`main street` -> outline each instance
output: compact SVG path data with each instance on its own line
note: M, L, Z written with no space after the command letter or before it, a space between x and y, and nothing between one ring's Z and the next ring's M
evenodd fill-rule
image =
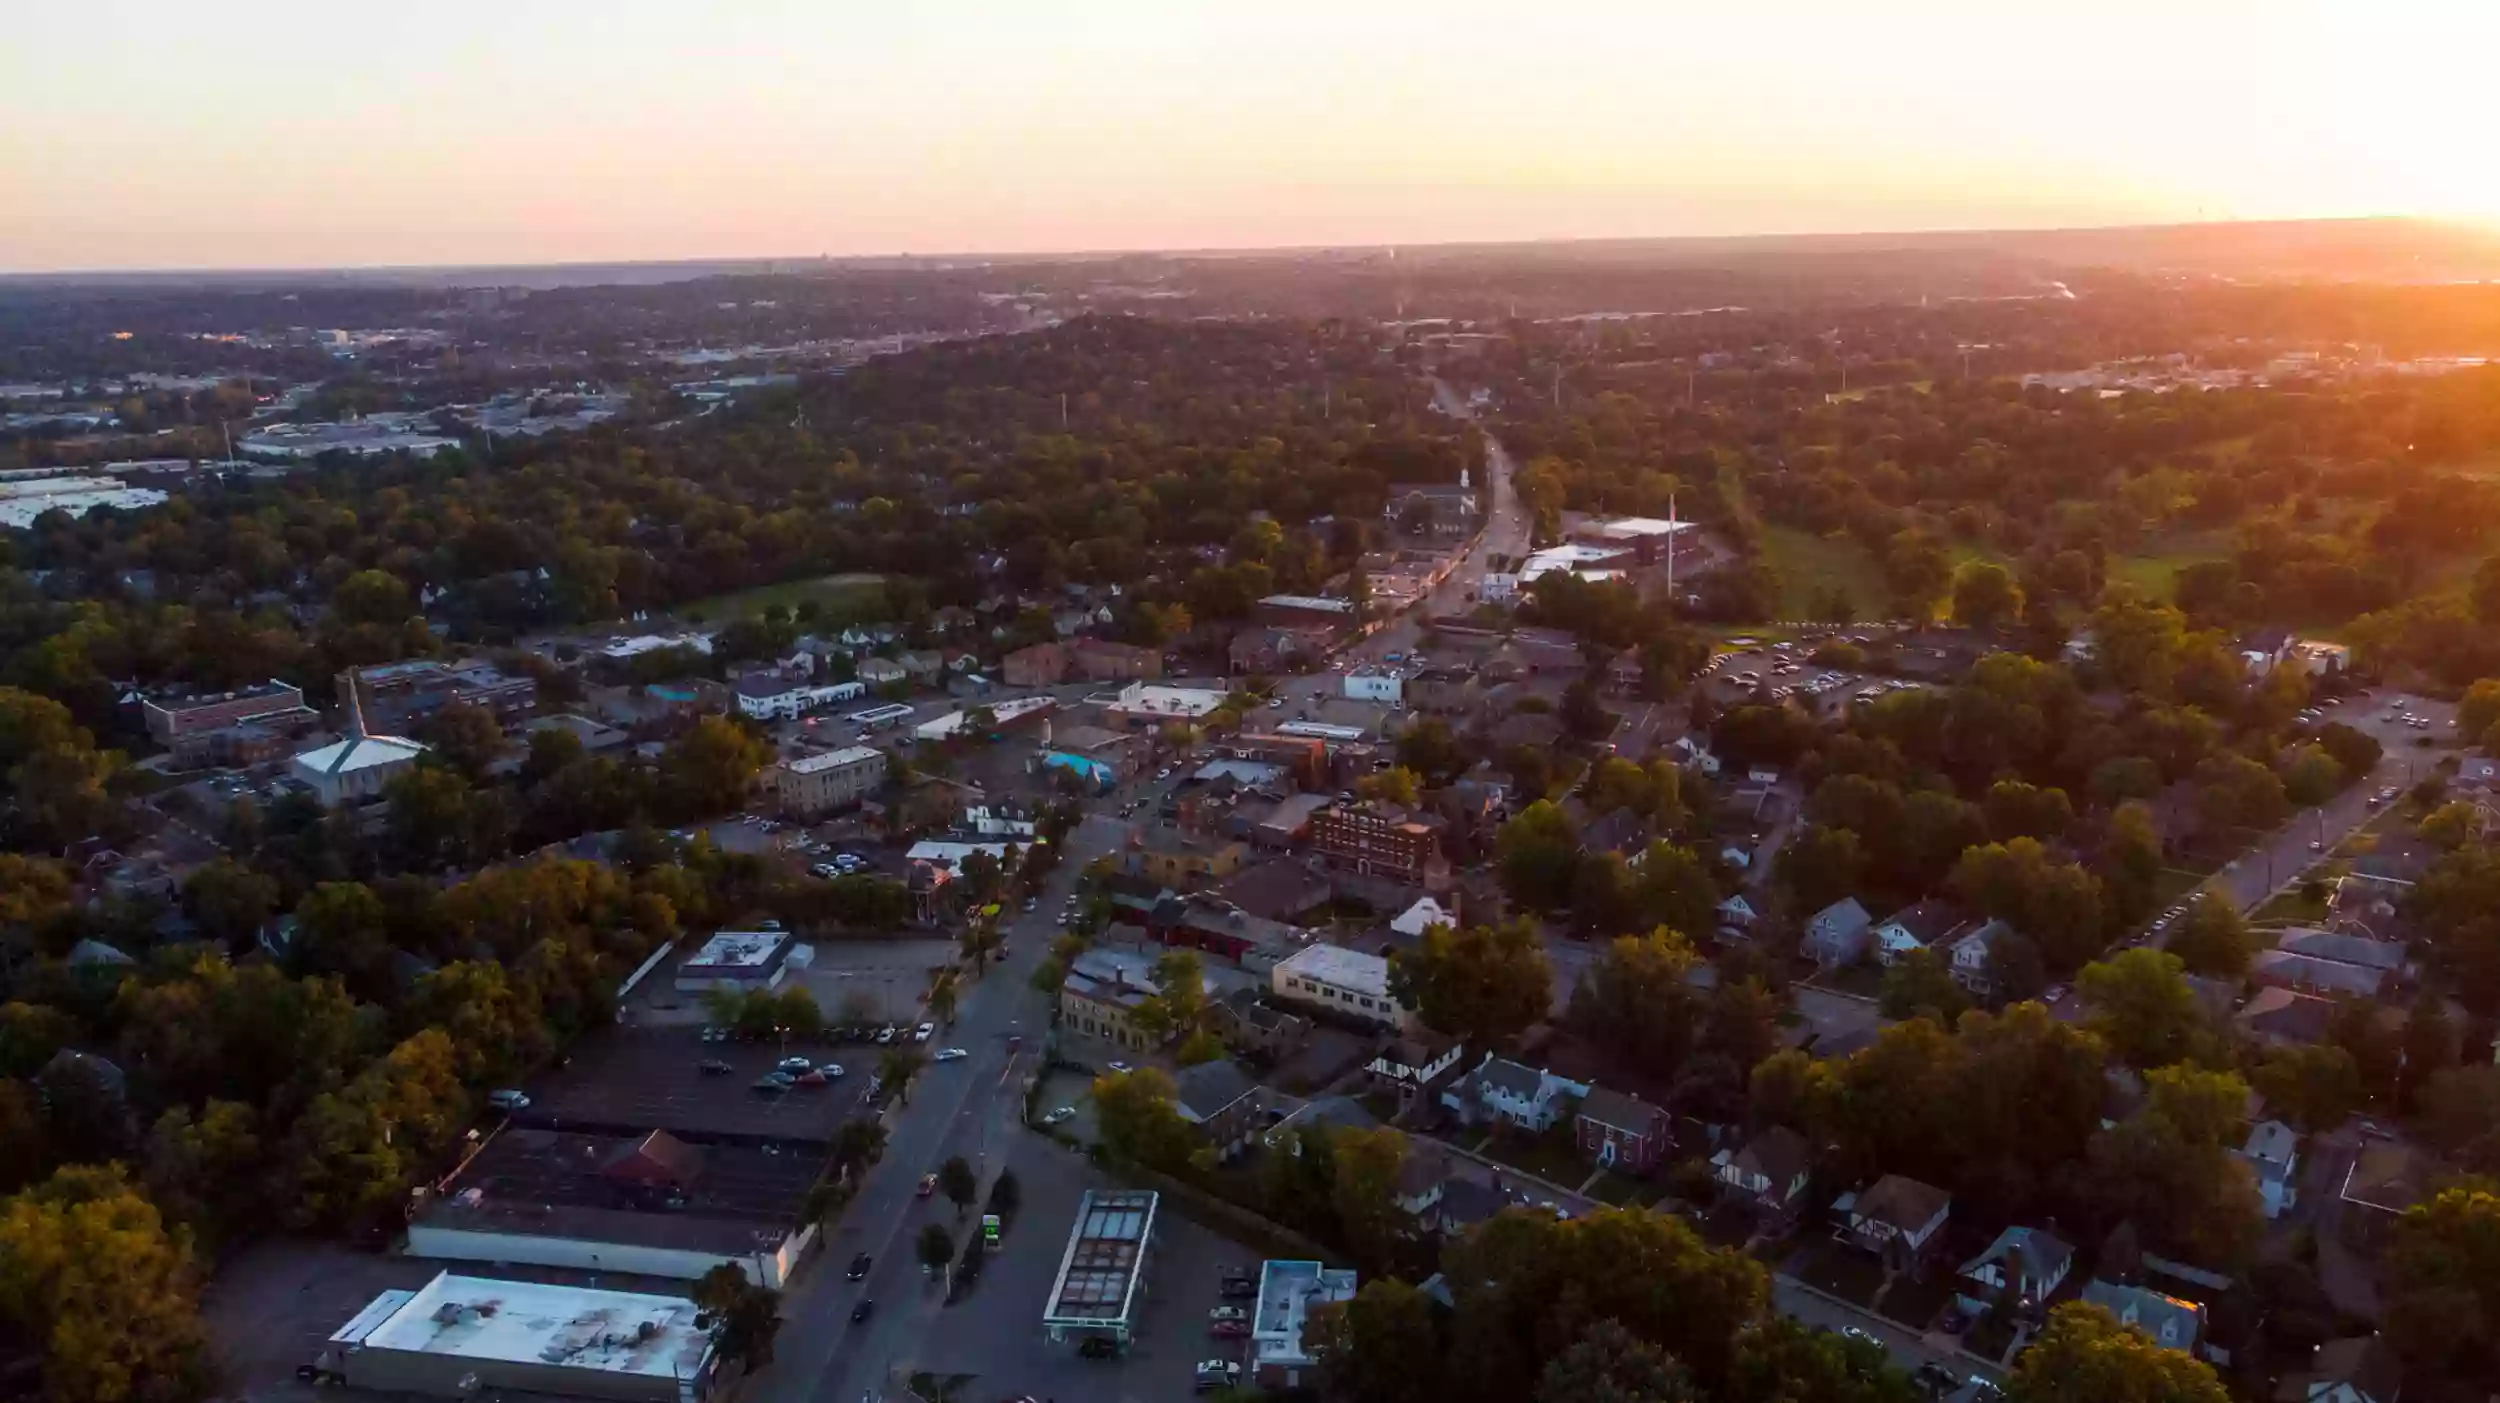
M1513 485L1514 465L1504 446L1489 433L1485 433L1485 495L1488 502L1486 524L1459 562L1433 591L1345 651L1344 657L1359 662L1380 662L1390 653L1411 654L1425 621L1434 615L1464 613L1496 555L1509 557L1512 564L1528 550L1530 529ZM1461 397L1445 383L1434 381L1435 402L1442 412L1462 421L1473 422L1474 414Z

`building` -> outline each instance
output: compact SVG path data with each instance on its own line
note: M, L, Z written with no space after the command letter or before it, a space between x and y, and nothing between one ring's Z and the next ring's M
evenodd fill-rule
M1467 714L1474 711L1483 698L1474 671L1437 667L1420 670L1405 680L1404 701L1418 712L1446 714Z
M186 740L247 723L279 721L299 717L308 722L314 717L299 688L274 680L230 692L182 697L147 698L141 703L145 725L150 737L165 748L179 750Z
M356 686L351 682L346 686L349 712L347 732L339 741L295 755L289 768L294 779L308 787L325 806L339 806L377 798L393 780L413 768L427 747L397 736L367 734Z
M1354 601L1337 597L1278 594L1262 598L1256 606L1262 621L1289 626L1319 623L1344 626L1357 622Z
M1477 1067L1441 1094L1441 1103L1469 1124L1496 1123L1529 1134L1541 1134L1559 1122L1569 1097L1586 1096L1589 1086L1543 1069L1530 1067L1487 1053Z
M2335 1000L2280 987L2258 988L2231 1018L2243 1035L2266 1046L2277 1048L2312 1045L2322 1041L2338 1007Z
M1085 637L1066 644L1068 663L1077 677L1090 682L1120 681L1127 682L1155 680L1163 677L1163 656L1155 649Z
M1962 924L1958 911L1949 903L1929 897L1902 909L1873 928L1873 944L1879 964L1890 967L1912 952L1937 946Z
M856 675L858 680L870 687L888 687L906 683L910 674L894 660L880 657L872 657L862 661L857 668Z
M1158 826L1131 828L1119 853L1120 870L1174 890L1194 890L1227 879L1241 869L1248 849L1239 841L1199 843L1177 828Z
M441 1274L419 1289L384 1291L330 1337L317 1368L350 1386L374 1391L462 1399L512 1392L645 1403L698 1403L709 1396L718 1360L701 1311L686 1298Z
M1412 1024L1412 1012L1394 998L1390 988L1388 961L1384 957L1317 942L1298 951L1275 966L1270 975L1272 995L1284 1001L1310 1005L1385 1027L1404 1030Z
M1724 1197L1741 1202L1775 1220L1785 1220L1797 1212L1812 1174L1812 1155L1808 1143L1794 1131L1775 1124L1759 1134L1737 1151L1722 1150L1712 1157L1713 1173Z
M1950 1210L1951 1195L1944 1190L1900 1175L1887 1175L1862 1192L1844 1194L1834 1205L1834 1213L1844 1223L1841 1239L1882 1255L1890 1265L1913 1268L1939 1238Z
M1254 1145L1263 1127L1267 1103L1264 1089L1229 1058L1220 1058L1184 1068L1174 1077L1175 1111L1223 1161Z
M1020 698L948 712L920 723L912 730L915 740L925 742L944 741L961 737L975 740L996 739L999 733L1012 726L1041 723L1056 706L1055 698L1044 695ZM976 713L987 712L987 726L975 725Z
M1393 1094L1401 1109L1419 1097L1428 1095L1458 1068L1465 1046L1455 1039L1418 1025L1384 1045L1365 1068L1369 1087Z
M1098 945L1083 952L1072 962L1059 990L1059 1014L1063 1030L1105 1040L1119 1047L1144 1050L1160 1045L1162 1037L1137 1022L1138 1010L1160 992L1152 973L1157 954L1134 940ZM1124 930L1132 937L1143 934L1132 927ZM1125 928L1114 926L1110 934L1117 936Z
M2299 640L2292 644L2286 662L2313 676L2327 676L2340 674L2350 669L2350 650L2346 645L2314 640Z
M2380 1335L2333 1340L2316 1347L2309 1370L2285 1376L2275 1394L2276 1403L2400 1403L2402 1375L2400 1360Z
M2052 1235L2039 1229L2017 1226L2005 1228L1982 1254L1963 1264L1959 1273L1959 1302L1972 1314L1982 1313L2003 1301L2026 1314L2038 1313L2066 1278L2073 1264L2074 1248Z
M2256 1181L2264 1214L2269 1219L2277 1218L2296 1204L2299 1137L2297 1132L2281 1121L2268 1120L2256 1124L2238 1154L2249 1164Z
M2012 934L2011 928L1999 920L1988 919L1955 934L1947 939L1948 969L1953 980L1964 989L1981 998L1991 997L1994 993L1995 969L1992 953L1998 941Z
M414 1257L494 1264L522 1264L693 1281L724 1263L736 1264L757 1284L780 1290L817 1232L802 1210L818 1166L803 1156L781 1153L778 1146L695 1143L659 1129L626 1136L510 1126L497 1133L460 1168L441 1194L429 1198L408 1220L407 1253Z
M795 719L820 707L857 698L866 693L866 685L859 681L818 683L810 676L779 668L742 673L733 688L740 713L753 720Z
M1352 1301L1358 1281L1353 1269L1329 1268L1316 1261L1267 1260L1262 1266L1250 1340L1253 1381L1262 1388L1289 1389L1316 1382L1315 1361L1303 1337L1311 1307Z
M717 931L677 968L673 985L679 993L698 994L715 991L741 993L778 988L786 978L797 947L794 936L773 923L753 931Z
M2261 951L2252 960L2248 978L2253 984L2300 991L2329 997L2346 996L2375 999L2388 981L2389 971L2375 966L2355 964L2284 949Z
M1042 642L1009 652L1002 660L1001 671L1007 686L1022 688L1041 688L1059 685L1066 680L1069 670L1069 660L1066 648L1055 642Z
M1146 682L1131 682L1101 707L1105 720L1134 730L1157 727L1174 722L1195 723L1222 707L1228 694L1220 689L1164 686Z
M1210 1025L1222 1042L1236 1052L1276 1061L1292 1056L1307 1041L1311 1026L1308 1019L1260 1000L1254 987L1235 989L1208 1007Z
M1350 670L1343 675L1342 686L1344 696L1350 699L1380 703L1403 703L1405 676L1401 670L1393 666L1362 666Z
M1130 1342L1140 1282L1149 1264L1158 1195L1148 1191L1094 1189L1084 1194L1041 1322L1053 1343L1102 1337L1123 1348Z
M2141 1287L2121 1285L2095 1279L2084 1286L2078 1299L2108 1310L2122 1325L2138 1330L2159 1346L2194 1354L2205 1324L2204 1308L2201 1304L2175 1298Z
M1228 642L1228 661L1233 673L1240 675L1273 675L1293 670L1298 663L1317 663L1325 658L1331 632L1323 627L1285 627L1271 626L1241 630Z
M1440 849L1437 826L1398 805L1379 801L1331 804L1312 813L1309 826L1310 848L1328 862L1365 875L1383 876L1411 884L1430 886L1446 883L1447 871Z
M1637 1174L1648 1174L1663 1160L1672 1143L1669 1114L1639 1098L1594 1085L1580 1102L1574 1122L1575 1138L1579 1150L1597 1166Z
M782 761L774 767L773 778L784 811L804 815L821 814L848 807L875 793L884 783L887 765L885 752L871 747L857 746Z
M508 675L483 658L455 660L418 659L348 670L339 677L341 688L360 685L370 723L387 731L418 729L440 709L455 702L482 707L509 725L527 716L536 704L536 680L526 675Z
M1803 953L1827 969L1853 964L1865 955L1871 941L1872 917L1853 896L1827 906L1809 919L1802 944Z

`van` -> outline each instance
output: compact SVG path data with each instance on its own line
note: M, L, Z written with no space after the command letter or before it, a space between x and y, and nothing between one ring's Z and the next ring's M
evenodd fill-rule
M531 1103L530 1099L522 1090L506 1088L490 1091L487 1100L491 1107L509 1113L526 1109Z

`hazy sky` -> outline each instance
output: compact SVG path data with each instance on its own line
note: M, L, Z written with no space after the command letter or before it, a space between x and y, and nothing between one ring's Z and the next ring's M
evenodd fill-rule
M2014 226L2387 213L2500 219L2500 161L2487 86L2500 20L2493 0L2160 0L2053 6L1932 1L1438 0L712 0L87 3L16 6L0 46L0 270L508 262L842 253L1097 249Z

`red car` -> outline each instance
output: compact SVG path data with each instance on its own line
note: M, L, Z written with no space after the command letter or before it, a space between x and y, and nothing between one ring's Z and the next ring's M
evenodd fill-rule
M1251 1326L1245 1321L1223 1321L1214 1323L1210 1327L1210 1333L1213 1337L1223 1339L1236 1339L1248 1337L1251 1332Z
M916 1191L916 1196L925 1198L931 1196L936 1189L938 1180L936 1174L930 1173L923 1176L919 1181Z

